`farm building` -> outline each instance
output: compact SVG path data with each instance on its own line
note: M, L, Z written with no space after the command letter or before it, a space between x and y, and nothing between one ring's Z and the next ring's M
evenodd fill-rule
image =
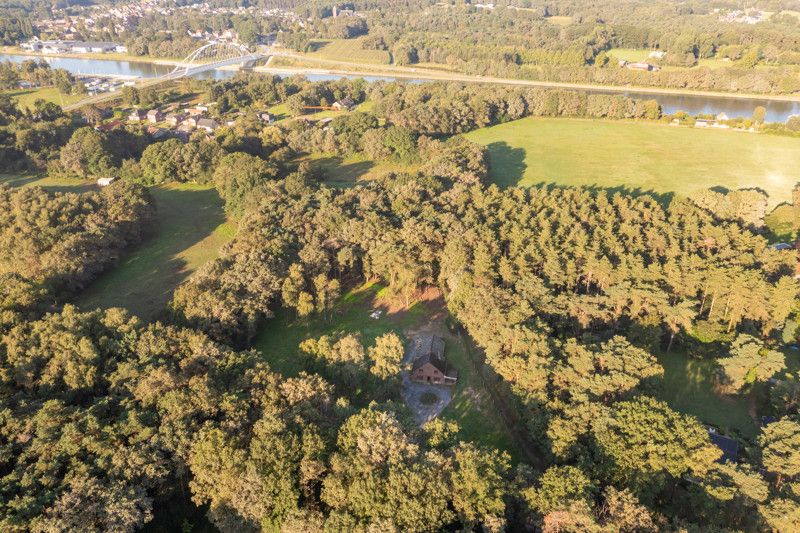
M166 115L166 119L172 126L176 126L180 124L186 118L185 114L177 112L173 112Z
M415 353L412 361L411 380L418 382L436 384L452 385L456 383L458 375L456 370L450 367L444 355L445 344L443 338L430 334L425 334L417 337L414 342L413 349Z

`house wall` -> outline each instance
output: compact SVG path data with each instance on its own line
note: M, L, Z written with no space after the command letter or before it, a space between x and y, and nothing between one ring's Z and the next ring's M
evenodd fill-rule
M431 364L426 364L413 372L412 377L415 381L430 383L435 383L439 384L443 382L443 374Z

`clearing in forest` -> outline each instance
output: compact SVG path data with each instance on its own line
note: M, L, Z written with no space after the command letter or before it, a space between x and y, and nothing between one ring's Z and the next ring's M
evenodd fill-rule
M718 366L715 359L693 358L683 351L677 349L667 353L656 354L664 370L663 382L657 395L674 409L684 413L694 415L704 423L713 425L725 431L732 430L738 431L743 437L752 438L758 434L758 426L748 412L748 398L744 395L726 395L716 392L715 377Z
M447 360L458 370L459 380L453 391L453 399L440 416L443 420L453 420L459 424L461 439L508 451L514 460L521 460L521 453L470 359L467 343L462 334L449 331L445 324L449 315L439 291L431 288L420 295L407 307L386 296L385 289L376 284L367 284L347 292L329 313L298 318L293 311L280 309L274 318L269 319L252 345L264 354L272 369L286 376L293 376L306 369L306 363L297 346L304 340L332 334L360 332L364 345L371 345L376 337L394 331L406 342L419 330L435 331L445 339ZM369 316L376 308L383 311L378 319ZM357 397L361 391L357 389L352 392ZM368 404L369 398L363 398Z
M316 40L312 42L313 51L309 53L309 57L322 59L342 61L367 64L389 64L391 57L388 51L382 50L364 49L362 46L362 39L358 38L356 39L346 39Z
M491 178L501 186L552 184L567 186L585 186L651 193L658 195L689 195L699 190L717 187L729 189L758 188L769 194L771 207L791 199L791 189L800 178L800 139L763 134L669 126L663 123L559 118L526 118L470 132L465 137L488 147Z
M189 184L173 184L166 186L151 188L157 210L155 224L149 236L137 247L121 258L120 262L90 285L75 301L79 306L86 309L93 308L125 307L132 313L146 320L154 319L164 310L175 288L204 263L217 257L220 248L233 237L236 227L225 219L222 201L214 188Z

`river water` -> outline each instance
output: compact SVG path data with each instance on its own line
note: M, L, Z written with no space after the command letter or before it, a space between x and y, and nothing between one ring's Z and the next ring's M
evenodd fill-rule
M631 91L622 94L635 98L654 99L659 102L664 113L671 114L681 110L693 115L726 113L730 118L751 116L756 106L763 106L767 109L766 120L770 122L785 122L792 114L800 114L800 102L765 100L756 98L742 99L711 96L678 95L641 93ZM114 60L29 56L0 54L0 61L22 62L28 59L40 59L46 61L54 68L62 68L74 74L91 75L108 75L138 77L156 77L170 72L174 67L145 62ZM330 74L307 74L306 78L312 81L334 80L343 77L361 77L369 81L392 80L392 77ZM227 70L216 70L203 72L197 76L206 79L222 79L233 76L236 72ZM403 79L408 82L417 83L426 82L424 79ZM586 92L605 93L601 89ZM294 74L291 72L277 74L288 76ZM606 94L620 94L615 91Z

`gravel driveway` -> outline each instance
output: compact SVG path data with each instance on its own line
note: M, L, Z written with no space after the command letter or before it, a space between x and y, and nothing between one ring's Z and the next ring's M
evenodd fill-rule
M402 381L401 396L411 410L415 420L420 425L422 425L439 415L450 402L452 399L453 387L449 386L420 383L412 381L408 370L402 370L400 374ZM413 350L408 347L403 360L403 366L406 367L410 366L413 355ZM429 405L422 402L422 396L426 393L430 393L437 396L437 400Z

